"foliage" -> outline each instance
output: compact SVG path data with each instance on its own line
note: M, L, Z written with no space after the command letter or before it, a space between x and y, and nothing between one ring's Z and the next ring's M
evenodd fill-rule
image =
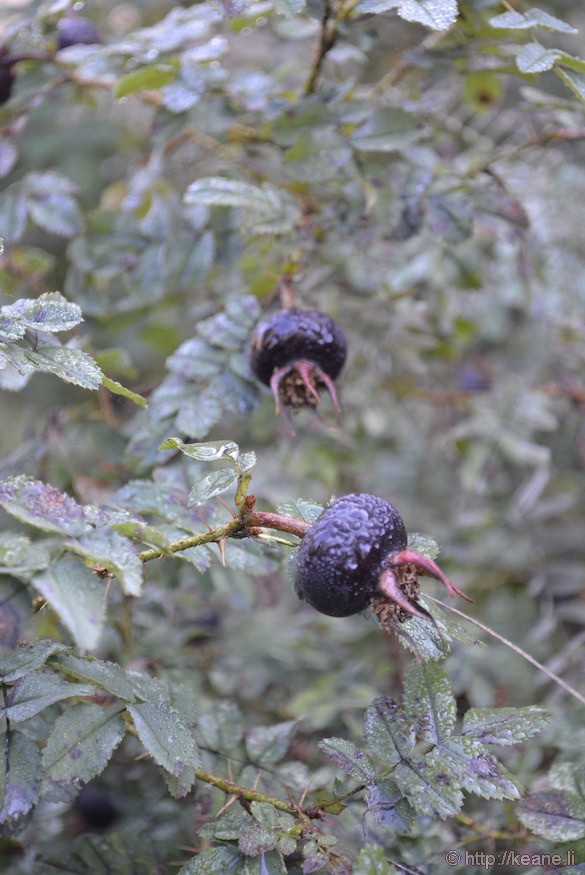
M349 873L440 872L449 848L575 852L577 872L585 859L582 660L583 371L585 352L582 167L585 60L578 57L583 11L564 1L501 3L495 0L212 0L195 4L88 2L82 12L101 27L104 43L56 49L57 22L80 11L71 0L45 0L9 8L1 29L0 63L15 73L15 85L0 109L0 390L2 417L0 440L0 861L7 872ZM479 629L492 627L537 658L530 664L439 608L426 580L420 601L435 619L410 618L387 636L375 612L339 620L319 615L296 599L287 571L296 546L332 495L370 491L394 501L410 527L434 531L455 579L474 595ZM263 313L292 301L332 314L347 334L349 357L340 381L343 412L336 426L325 398L321 418L298 410L293 437L248 367L249 333ZM411 531L408 546L435 559L437 541Z

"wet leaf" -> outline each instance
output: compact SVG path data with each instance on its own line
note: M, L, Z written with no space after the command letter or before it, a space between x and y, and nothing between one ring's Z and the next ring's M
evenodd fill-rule
M124 721L120 715L121 706L117 705L105 708L93 703L82 703L74 706L63 713L56 721L43 752L42 761L45 774L57 783L79 785L87 782L103 771L113 752L120 743L125 733Z
M1 783L3 791L0 795L0 824L7 824L25 815L35 804L38 798L40 778L40 759L35 742L16 731L10 733L7 738L4 733L0 733L0 755L2 762L0 769L5 779Z
M234 486L238 479L238 472L231 469L223 469L211 473L193 486L189 494L188 503L191 506L201 504L216 496L224 493Z
M536 706L530 706L523 708L471 708L465 714L463 724L463 735L476 739L485 743L500 745L510 745L519 743L532 736L543 729L551 719L552 714Z
M90 528L83 508L70 497L50 485L26 476L20 475L0 482L0 507L21 521L47 531L76 536L86 533Z
M11 723L18 723L29 719L51 705L64 699L76 696L91 696L95 692L94 688L86 684L70 683L47 668L28 675L19 680L10 690L7 696L4 714Z
M173 775L178 776L187 765L197 769L199 760L195 742L190 731L181 718L178 712L163 701L154 701L132 704L127 707L132 718L139 737L145 748L157 763Z
M78 304L68 301L58 292L51 292L40 295L37 299L20 299L12 304L1 307L0 314L15 319L25 328L50 332L57 332L70 330L83 321L81 309Z

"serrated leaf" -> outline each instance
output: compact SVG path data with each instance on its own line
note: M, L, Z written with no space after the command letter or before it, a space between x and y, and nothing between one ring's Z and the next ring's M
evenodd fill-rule
M196 746L192 734L181 718L178 712L163 701L152 701L128 705L128 709L141 742L157 764L161 766L173 775L179 775L187 765L197 768L199 760Z
M31 579L32 586L39 592L56 613L72 635L77 645L84 649L91 649L96 646L102 634L106 612L105 585L98 577L72 556L65 555L54 562L45 570Z
M456 704L449 681L441 664L422 662L409 667L405 680L405 700L404 705L411 718L418 739L435 744L439 744L452 735L456 720Z
M453 765L455 756L459 761L459 771L458 775L460 785L465 791L474 793L487 799L519 799L522 794L522 787L520 783L481 743L468 739L450 739L444 746L441 752L442 758L439 768L443 768L442 763L445 757L451 755L450 764Z
M143 67L127 74L120 79L114 89L113 93L115 98L121 98L139 91L148 91L157 90L175 81L178 74L178 68L169 64L157 64Z
M159 450L172 449L177 449L191 458L201 461L210 462L225 458L235 462L238 458L239 454L239 450L238 445L231 441L218 441L206 443L185 444L180 438L169 437L160 445Z
M562 56L562 52L554 49L547 49L537 43L529 43L523 46L516 57L516 62L520 71L527 74L532 74L550 70Z
M7 657L0 659L0 680L4 683L10 683L42 667L52 655L65 652L70 649L67 645L51 640L38 639L19 648Z
M204 390L200 395L188 398L180 407L175 422L176 427L186 436L195 440L202 440L209 432L213 425L219 422L223 412L223 408L220 399L212 392Z
M35 224L49 233L68 238L75 236L82 230L83 222L80 210L75 200L69 195L54 192L40 197L27 198L27 206L30 217Z
M19 241L25 232L27 220L27 202L22 192L13 190L4 191L0 204L0 237L6 245L15 243Z
M27 536L10 532L0 533L0 574L8 574L27 579L31 572L41 570L49 564L51 556L50 541L48 545L45 541L31 542Z
M386 860L385 851L380 845L366 845L361 851L354 863L353 870L353 875L391 875L398 871L393 865Z
M204 825L198 829L198 834L203 838L214 839L218 841L237 841L243 830L249 827L252 822L251 815L246 811L232 807L212 821Z
M122 667L115 663L89 657L81 658L69 653L58 652L49 656L52 666L69 675L79 680L86 681L102 689L115 697L130 702L135 699L134 689L130 679Z
M253 761L264 766L275 764L284 757L288 748L291 736L297 724L296 720L292 720L274 724L268 727L257 727L249 731L246 736L246 747L248 754Z
M5 779L3 791L0 797L0 824L5 824L26 814L37 801L39 791L40 775L40 759L36 744L19 732L11 732L8 736L0 735L0 756L3 760Z
M555 72L564 83L581 101L585 102L585 77L583 74L556 67Z
M46 776L58 783L79 785L87 782L103 771L113 752L120 743L125 733L125 725L120 713L120 705L105 708L93 703L82 703L73 706L63 713L56 721L43 752L42 761Z
M0 311L1 315L16 319L25 328L50 332L68 331L83 321L81 309L77 304L70 302L58 292L49 292L41 295L36 299L19 299L12 304L3 306ZM0 332L2 328L1 316L0 318Z
M302 499L298 499L293 501L282 503L277 506L277 511L279 514L291 516L309 523L313 523L323 512L324 506L309 500Z
M243 859L242 855L238 849L228 845L225 845L204 850L182 867L177 875L226 875L226 873L233 872L238 865Z
M533 793L520 801L515 808L516 815L525 826L538 835L550 841L571 841L585 837L585 810L582 802L570 794L562 792Z
M131 541L115 531L105 531L98 529L67 543L68 549L86 558L96 565L101 565L117 577L124 593L130 596L137 596L141 594L144 577L144 566L137 554Z
M75 536L79 536L89 531L90 527L83 508L70 497L50 485L23 475L19 475L0 482L0 505L6 511L19 520L46 531Z
M420 139L425 131L417 117L398 108L389 109L385 108L372 113L368 118L351 136L351 143L354 149L364 152L393 152L404 148Z
M368 708L364 720L364 732L368 748L374 756L391 765L399 762L402 757L407 757L414 741L410 728L406 723L404 714L395 702L387 697L380 697Z
M325 738L318 745L322 752L352 777L361 783L370 783L376 774L373 764L366 754L350 741L346 739L336 738Z
M104 375L92 358L81 350L62 347L48 346L40 346L33 350L26 350L26 357L36 370L51 373L65 381L86 389L97 390L102 383Z
M224 365L226 357L222 351L215 349L203 340L197 338L193 338L182 343L173 354L166 360L166 366L171 372L190 380L202 381L219 373Z
M523 13L515 11L510 11L502 13L493 17L488 21L493 28L512 29L526 29L536 27L541 27L545 29L566 33L578 33L578 29L566 22L541 9L534 7Z
M13 724L29 719L56 702L75 696L91 696L95 692L94 688L86 684L70 683L50 670L42 669L20 679L8 692L5 709L0 710L0 715L4 714Z
M208 177L196 181L189 186L184 198L186 205L217 205L244 208L243 224L250 230L260 234L269 233L279 234L291 231L296 223L301 219L301 213L295 202L287 192L276 188L265 183L261 186L221 177Z
M148 401L140 395L130 390L118 382L103 375L102 380L102 385L112 393L126 398L132 401L139 406L143 408L148 408Z
M463 720L463 736L474 738L484 743L500 745L512 745L525 740L543 729L551 719L552 714L536 706L529 706L524 708L508 708L504 707L492 709L484 708L472 708L467 711Z
M238 479L238 473L230 468L226 468L211 473L193 486L189 494L188 503L191 506L201 504L218 495L222 494L235 485Z
M124 831L125 832L110 833L106 836L86 835L71 842L72 853L64 856L62 848L60 854L56 848L50 858L44 855L43 868L43 875L90 875L146 875L159 875L167 869L164 859L164 844L141 831L136 832Z
M11 317L4 312L4 307L0 311L0 342L3 343L12 342L18 340L24 336L26 332L25 326L17 319Z
M378 780L367 788L365 798L369 813L373 816L377 824L391 829L398 834L408 834L416 821L416 812L405 798L395 781L390 778Z
M398 763L393 773L394 780L403 793L419 815L443 818L455 815L460 811L463 803L463 794L457 782L442 779L442 764L435 764L432 758L426 757L425 759L413 761L402 761Z
M397 8L398 14L407 21L417 22L438 31L448 29L457 20L458 10L456 0L361 0L354 10L355 14L379 14Z

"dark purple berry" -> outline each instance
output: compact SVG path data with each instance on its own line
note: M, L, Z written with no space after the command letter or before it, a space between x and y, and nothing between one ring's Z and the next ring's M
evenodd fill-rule
M319 611L330 616L342 617L358 613L368 608L374 599L381 598L395 605L401 619L408 615L429 618L429 614L416 600L417 586L406 587L400 573L405 568L412 582L418 570L442 581L451 594L464 595L446 577L434 562L421 554L407 549L407 533L403 520L394 506L380 497L364 493L345 495L331 503L304 536L296 557L293 573L297 595Z
M76 800L75 809L83 820L85 825L88 829L98 831L105 830L113 824L119 817L120 813L111 800L109 794L104 790L98 787L87 785L80 792Z
M10 98L15 80L15 77L7 50L0 46L0 105L6 103Z
M96 24L89 19L82 16L74 15L62 18L58 24L57 46L58 50L66 48L73 45L84 44L96 44L102 42L102 37L99 29Z
M257 324L250 339L250 361L252 369L260 381L271 387L278 410L280 402L286 407L316 406L319 402L319 389L326 387L337 411L339 407L334 381L342 369L346 356L346 340L341 327L329 316L318 311L293 307L277 311Z

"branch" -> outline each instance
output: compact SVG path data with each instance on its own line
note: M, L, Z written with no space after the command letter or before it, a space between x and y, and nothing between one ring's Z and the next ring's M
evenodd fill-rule
M321 29L313 63L307 83L305 87L304 95L309 96L315 92L317 81L320 75L325 58L328 53L334 46L338 36L337 23L333 16L333 8L328 0L324 0L324 4L323 15L321 21Z
M310 524L292 517L272 513L251 511L233 519L224 525L203 533L194 534L170 543L163 549L154 548L143 551L137 555L144 562L208 543L218 542L230 537L245 534L252 536L258 532L254 531L262 527L295 534L301 539L309 528Z
M254 801L266 803L281 811L288 813L294 816L298 816L298 810L284 802L276 798L268 796L254 789L245 787L215 775L202 769L198 769L195 774L198 779L204 782L212 785L230 795L245 799L249 801Z

